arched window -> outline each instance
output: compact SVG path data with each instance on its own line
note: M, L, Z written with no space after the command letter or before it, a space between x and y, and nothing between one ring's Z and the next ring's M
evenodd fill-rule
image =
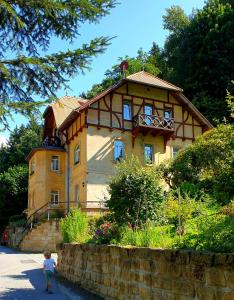
M80 147L77 145L74 150L74 164L78 164L80 161Z
M114 143L114 160L117 161L121 160L123 158L124 154L124 145L122 141L120 140L115 140Z

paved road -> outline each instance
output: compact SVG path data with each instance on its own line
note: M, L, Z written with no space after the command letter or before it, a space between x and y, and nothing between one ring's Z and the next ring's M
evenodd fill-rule
M75 291L62 284L55 281L53 283L53 294L49 294L44 291L45 287L44 276L42 270L43 254L33 254L18 252L8 248L0 246L0 299L11 300L66 300L70 299L75 300L95 300L100 299L99 297L92 295L81 289ZM56 255L52 256L56 259Z

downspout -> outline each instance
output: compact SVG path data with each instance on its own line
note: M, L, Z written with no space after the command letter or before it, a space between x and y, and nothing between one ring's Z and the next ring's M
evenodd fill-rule
M66 156L67 154L66 161L66 166L67 164L66 173L66 200L67 198L66 205L66 209L68 213L70 209L70 147L68 143L66 146Z

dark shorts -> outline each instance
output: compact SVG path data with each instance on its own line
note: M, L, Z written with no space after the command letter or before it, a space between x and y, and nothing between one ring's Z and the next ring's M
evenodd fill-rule
M44 270L44 271L46 282L51 282L51 280L53 276L53 272L48 270Z

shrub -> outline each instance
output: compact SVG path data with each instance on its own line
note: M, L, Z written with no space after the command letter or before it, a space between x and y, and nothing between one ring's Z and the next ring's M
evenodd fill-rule
M183 248L199 250L203 250L217 252L234 252L234 220L233 216L228 216L220 214L215 214L208 217L201 216L194 219L190 221L187 227L187 234L185 235L180 243L176 243L178 248Z
M159 176L153 167L142 166L137 158L131 157L131 158L123 161L117 165L117 172L110 182L109 187L110 199L106 201L114 220L121 225L131 223L137 228L148 221L157 219L160 204L163 199L163 195Z
M22 214L18 215L14 215L9 218L9 226L21 226L25 224L27 220L26 215Z
M123 230L122 236L119 242L120 245L129 245L141 247L148 247L165 248L169 248L173 245L173 240L171 234L171 226L156 226L152 224L147 224L145 227L137 230L134 230L128 227L124 227L126 228Z
M220 126L209 131L198 137L194 143L179 152L175 158L164 171L166 181L171 183L172 186L177 186L185 182L196 185L198 189L202 189L214 197L222 205L229 203L234 198L234 127L230 125L220 125Z
M78 209L72 209L65 218L61 219L60 222L60 226L63 239L63 242L68 243L74 242L81 243L88 241L90 239L88 221L88 217Z
M176 228L179 235L183 235L186 230L186 223L191 219L197 216L202 215L208 215L216 211L214 205L210 199L207 195L201 193L197 195L195 194L191 195L188 191L184 190L180 188L173 189L168 193L167 198L164 202L162 209L164 213L165 218L168 220L169 224L173 224Z

